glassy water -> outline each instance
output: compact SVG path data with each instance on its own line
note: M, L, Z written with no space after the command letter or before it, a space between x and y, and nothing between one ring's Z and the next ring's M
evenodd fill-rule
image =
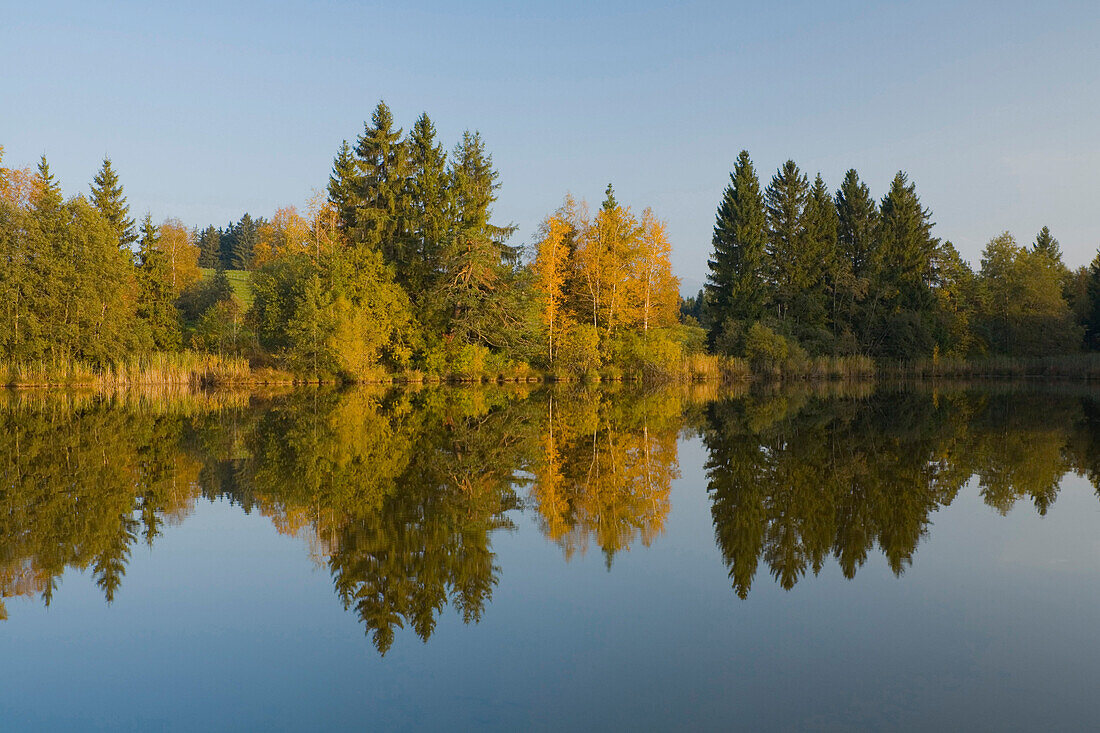
M1100 391L1077 388L841 388L727 392L703 386L663 390L531 388L311 391L280 394L2 394L0 406L0 728L8 729L776 729L1092 729L1100 709L1095 690L1100 638Z

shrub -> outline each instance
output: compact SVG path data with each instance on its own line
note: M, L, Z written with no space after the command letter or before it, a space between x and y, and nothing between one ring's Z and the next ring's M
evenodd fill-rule
M598 371L601 365L601 360L599 348L599 337L596 327L590 324L571 324L564 332L560 338L555 364L556 368L579 377Z

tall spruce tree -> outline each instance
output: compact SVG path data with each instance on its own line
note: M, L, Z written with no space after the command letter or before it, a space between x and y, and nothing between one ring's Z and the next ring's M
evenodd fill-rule
M343 140L335 158L327 187L329 200L337 210L339 226L345 233L355 228L358 193L360 185L358 167L355 156L347 140Z
M801 328L807 337L820 336L811 331L824 328L827 320L832 322L835 311L837 284L842 276L837 255L838 218L835 204L820 174L818 173L810 190L804 214L806 233L806 245L804 251L804 260L808 269L817 275L796 299ZM835 322L832 330L835 336Z
M129 215L129 208L118 176L113 168L109 157L105 157L91 187L92 203L106 219L117 234L120 248L129 251L137 240L134 221Z
M838 253L846 262L854 279L866 278L874 268L878 207L869 189L859 178L858 174L853 168L846 172L842 183L835 196L838 221Z
M37 211L50 211L59 209L63 202L63 198L60 185L51 173L46 157L44 153L40 158L35 181L36 188L34 206Z
M933 225L930 211L922 206L915 190L915 184L910 183L906 174L900 170L893 179L890 190L881 203L878 236L881 260L880 283L885 289L884 296L887 301L894 303L896 307L918 311L927 307L931 299L930 285L933 273L933 264L939 242L931 233Z
M177 350L181 343L180 313L175 304L175 293L171 283L172 279L171 267L166 253L157 247L159 232L147 213L142 222L137 254L139 297L137 305L137 314L144 327L144 339L146 348L161 351Z
M426 113L419 117L410 132L408 143L410 168L411 212L409 223L410 247L410 266L406 272L398 274L398 280L406 289L415 304L421 304L423 294L432 290L441 267L441 257L449 229L450 190L447 169L447 155L442 145L437 142L435 126Z
M799 314L791 313L791 306L802 291L811 286L816 276L812 263L806 260L807 235L804 215L809 193L809 185L806 177L792 160L788 160L776 173L765 192L765 207L768 225L768 245L767 250L771 282L777 316L782 321Z
M712 238L713 248L705 290L705 311L708 328L708 339L712 348L730 351L739 349L737 334L741 327L761 318L767 303L765 278L766 216L759 181L748 151L741 150L718 208ZM722 338L729 333L730 339Z
M836 297L833 320L838 332L846 332L856 339L864 332L865 320L860 311L877 265L877 249L878 206L867 185L860 181L858 174L853 168L846 172L842 183L835 195L838 227L837 232L837 258L835 272L835 293Z
M491 208L500 185L497 172L478 132L466 131L452 154L450 170L453 235L444 254L444 273L440 300L451 317L448 332L467 341L501 347L515 337L522 337L527 334L509 333L509 327L519 325L517 319L526 309L513 301L521 291L509 286L515 275L514 266L518 263L520 250L506 242L515 231L515 226L498 226L491 221Z
M395 127L392 114L385 102L379 102L369 124L364 124L364 132L358 137L355 152L359 170L356 221L353 240L379 250L388 263L394 264L399 271L407 264L408 256L407 218L409 213L408 190L409 165L407 144L402 140L402 129Z

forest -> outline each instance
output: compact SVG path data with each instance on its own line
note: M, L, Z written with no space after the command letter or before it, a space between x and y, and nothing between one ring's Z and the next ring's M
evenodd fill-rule
M708 278L704 291L684 304L684 311L705 325L711 350L764 362L802 359L820 355L865 355L886 363L928 359L974 360L994 356L1021 358L1063 356L1100 349L1100 257L1074 271L1064 264L1059 244L1045 225L1030 245L1022 245L1007 231L989 240L976 270L962 259L952 242L934 236L931 211L923 205L906 173L898 172L879 202L855 170L847 171L838 190L830 192L819 173L812 181L789 159L763 188L748 152L741 151L717 210Z
M763 187L748 153L742 150L718 205L706 288L694 297L681 299L666 225L653 210L620 204L610 183L598 208L567 195L524 245L513 242L516 227L493 218L501 181L479 132L466 131L449 151L438 139L433 121L422 113L405 133L381 102L358 136L338 146L325 192L314 194L305 213L291 207L215 227L132 217L119 174L106 157L86 193L66 198L44 155L36 168L4 168L0 159L0 380L7 384L179 382L517 380L540 379L743 379L754 375L863 377L885 368L956 369L993 359L1080 358L1100 346L1100 258L1074 271L1064 264L1058 242L1045 226L1031 245L1021 245L1007 231L989 241L975 270L949 242L934 235L932 217L904 172L899 172L880 201L851 169L835 192L788 160ZM1086 358L1089 377L1100 367Z

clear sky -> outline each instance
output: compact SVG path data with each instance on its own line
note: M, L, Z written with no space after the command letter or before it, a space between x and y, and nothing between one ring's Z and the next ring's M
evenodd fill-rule
M1051 227L1072 267L1089 261L1100 242L1100 2L649 2L264 2L112 3L0 0L0 139L7 164L32 164L45 152L68 194L85 191L104 154L113 157L135 214L179 217L190 225L223 224L245 212L265 216L283 204L303 205L313 188L323 188L339 140L356 137L378 100L385 99L406 130L421 110L429 112L449 148L464 128L480 129L503 179L496 217L520 225L517 242L528 243L536 225L569 192L597 203L611 180L621 203L650 207L669 223L676 271L694 284L704 278L714 211L737 151L749 149L765 181L788 156L835 188L848 167L856 168L880 198L895 170L906 169L937 223L936 231L976 264L983 243L1005 229L1028 241L1044 223Z

